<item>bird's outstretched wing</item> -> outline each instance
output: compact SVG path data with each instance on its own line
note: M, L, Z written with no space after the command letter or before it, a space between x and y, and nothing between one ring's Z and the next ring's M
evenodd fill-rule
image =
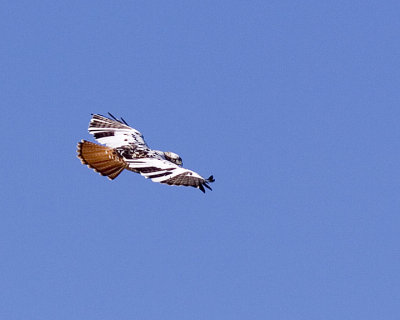
M173 185L191 186L200 189L204 194L205 190L204 187L212 190L208 183L214 182L213 176L210 176L207 180L195 172L178 166L170 161L153 158L142 158L140 159L133 159L127 160L128 165L128 169L139 173L146 178L150 178L154 182Z
M89 133L93 135L96 140L100 143L112 148L127 146L132 146L137 147L148 148L143 136L139 131L135 129L130 127L123 119L119 120L113 116L114 115L109 114L111 118L96 114L93 114L88 129Z

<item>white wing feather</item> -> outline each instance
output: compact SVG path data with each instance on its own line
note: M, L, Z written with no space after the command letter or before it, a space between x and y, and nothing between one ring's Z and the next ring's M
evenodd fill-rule
M155 158L144 158L140 159L125 160L129 165L129 169L133 169L135 171L139 171L141 175L146 178L150 178L153 182L157 182L162 183L170 179L182 174L186 174L194 178L205 180L205 179L195 172L178 166L174 164L169 161Z
M132 145L148 148L143 136L139 131L119 121L112 120L98 114L94 114L90 122L88 130L90 134L94 135L96 141L109 147L114 148Z

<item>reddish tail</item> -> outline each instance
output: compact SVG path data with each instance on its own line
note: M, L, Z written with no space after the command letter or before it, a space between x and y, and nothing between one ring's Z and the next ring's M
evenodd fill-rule
M106 176L111 180L115 179L127 166L127 165L119 156L114 149L83 140L78 143L77 149L78 157L82 163L93 169L97 172L104 176Z

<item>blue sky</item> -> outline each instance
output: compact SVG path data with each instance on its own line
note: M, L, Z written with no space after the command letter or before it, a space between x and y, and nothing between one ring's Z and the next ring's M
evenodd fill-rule
M400 110L400 36L399 3L394 1L279 1L3 1L0 5L0 83L2 118L1 214L0 233L0 318L5 319L52 319L399 319L400 274L399 126ZM86 131L91 113L119 115L143 133L150 147L177 152L183 159L185 166L205 176L214 175L213 191L203 194L197 189L159 185L126 171L112 182L81 165L76 156L76 143L82 139L93 140Z

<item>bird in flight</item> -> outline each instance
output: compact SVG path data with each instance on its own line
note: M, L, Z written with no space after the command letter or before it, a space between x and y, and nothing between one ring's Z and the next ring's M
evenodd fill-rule
M85 165L104 176L106 176L111 180L115 179L124 169L139 173L146 178L150 178L154 182L172 185L196 187L205 193L205 187L212 190L209 184L215 181L212 175L206 179L195 172L182 167L182 159L176 154L172 152L166 152L150 149L146 143L142 134L137 130L129 126L123 118L119 120L109 113L110 118L97 114L93 114L89 126L88 130L101 145L84 140L78 143L77 149L78 157L81 161Z

